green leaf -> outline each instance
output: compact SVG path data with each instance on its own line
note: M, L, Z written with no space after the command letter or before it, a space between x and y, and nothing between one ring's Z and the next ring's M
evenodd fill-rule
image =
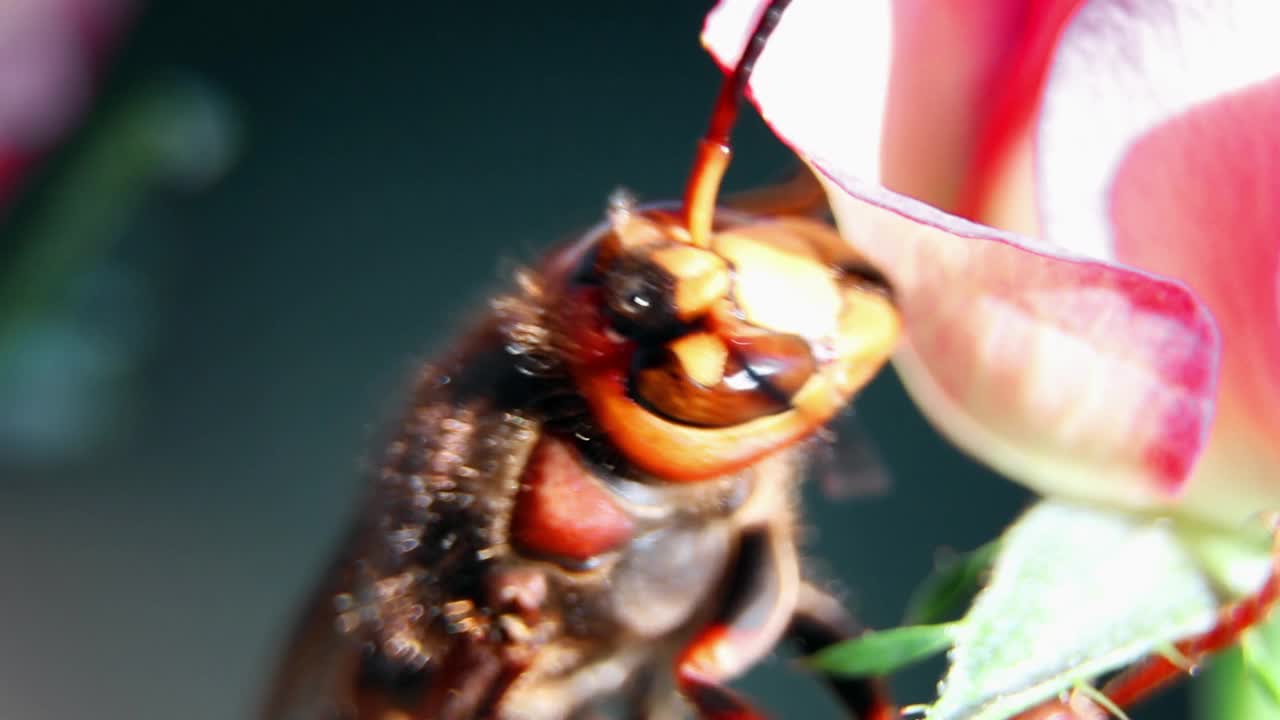
M827 648L810 658L808 662L815 668L831 674L846 676L875 676L888 674L942 652L952 645L951 624L900 627L884 631L868 632L857 638Z
M1037 504L1004 534L989 585L980 592L969 614L954 627L955 648L940 698L928 711L929 720L1002 720L1076 685L1128 664L1164 645L1208 630L1215 624L1220 600L1193 553L1185 546L1172 521L1050 500Z
M930 577L925 580L912 595L905 616L905 625L935 624L954 620L962 615L968 604L981 588L981 583L994 561L999 548L999 542L990 542L975 550L943 561Z

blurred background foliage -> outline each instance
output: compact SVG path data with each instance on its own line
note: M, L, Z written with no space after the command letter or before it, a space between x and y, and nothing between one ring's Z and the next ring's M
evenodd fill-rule
M598 220L608 191L623 184L647 200L678 195L719 76L697 43L704 2L466 4L230 1L215 3L153 3L132 15L116 50L101 55L94 100L53 151L24 169L0 216L0 459L0 717L24 720L175 718L209 720L250 717L295 609L326 563L352 512L374 426L393 413L413 363L442 346L504 281L506 271ZM899 623L912 589L948 549L973 549L993 537L1028 500L1022 491L967 461L931 431L888 372L865 393L842 434L865 432L892 478L887 493L838 501L814 482L808 489L810 570L836 587L869 625ZM838 717L832 703L785 658L769 661L742 684L780 717ZM755 187L787 173L791 159L753 118L739 132L729 188ZM900 679L902 700L927 700L941 665L934 663ZM844 473L868 473L856 441L833 457ZM1177 694L1134 717L1182 718Z

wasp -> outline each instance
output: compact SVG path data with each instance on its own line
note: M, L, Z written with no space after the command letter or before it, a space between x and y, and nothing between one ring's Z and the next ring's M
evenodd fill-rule
M513 290L495 299L451 351L420 369L406 410L376 460L367 504L289 646L262 716L267 720L542 720L592 718L611 713L631 718L679 717L690 709L706 720L762 717L726 685L788 638L808 652L844 638L854 629L835 600L802 577L797 546L797 491L816 437L884 363L899 334L900 318L886 280L828 225L803 214L716 207L717 190L729 161L729 136L750 70L786 3L775 0L761 17L741 62L726 76L681 203L640 206L622 193L611 197L605 221L516 275ZM857 718L887 718L889 707L873 682L832 680L833 688Z

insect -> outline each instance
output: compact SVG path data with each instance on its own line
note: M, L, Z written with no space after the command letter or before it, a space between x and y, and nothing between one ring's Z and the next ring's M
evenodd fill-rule
M592 717L613 711L635 718L673 717L690 708L707 720L760 717L725 685L788 637L809 651L846 637L851 628L838 603L802 579L796 542L796 493L813 439L884 363L899 334L899 316L886 281L827 225L807 217L716 208L716 193L729 159L728 138L752 64L786 3L775 0L761 18L742 60L726 77L681 204L642 206L615 194L604 222L517 276L513 292L498 298L451 352L422 368L407 408L377 464L367 505L287 653L263 716L269 720L555 719ZM889 717L874 683L832 680L833 688L858 718Z

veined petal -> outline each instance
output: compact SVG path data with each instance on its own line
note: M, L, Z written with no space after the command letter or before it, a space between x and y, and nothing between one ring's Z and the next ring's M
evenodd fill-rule
M874 176L861 145L845 138L868 131L865 117L876 96L863 93L859 104L831 99L865 88L862 74L877 75L888 55L866 53L884 27L873 28L848 7L862 4L794 0L758 63L751 84L753 100L776 133L829 179L828 190L843 233L891 277L905 316L906 338L896 363L909 389L935 423L958 444L1007 474L1042 491L1142 507L1165 502L1176 493L1199 451L1212 413L1217 352L1216 330L1207 312L1183 286L1147 274L1062 254L1044 245L969 223L865 182ZM709 22L708 44L726 66L737 59L759 3L730 1ZM846 16L825 16L834 7Z
M1191 484L1185 510L1234 525L1253 512L1280 506L1280 375L1280 126L1280 54L1275 51L1273 31L1280 22L1280 6L1270 0L1223 2L1148 2L1138 6L1117 0L1098 0L1085 7L1065 35L1050 82L1039 136L1040 182L1046 237L1054 242L1181 279L1191 286L1212 310L1223 332L1221 397L1210 447Z

